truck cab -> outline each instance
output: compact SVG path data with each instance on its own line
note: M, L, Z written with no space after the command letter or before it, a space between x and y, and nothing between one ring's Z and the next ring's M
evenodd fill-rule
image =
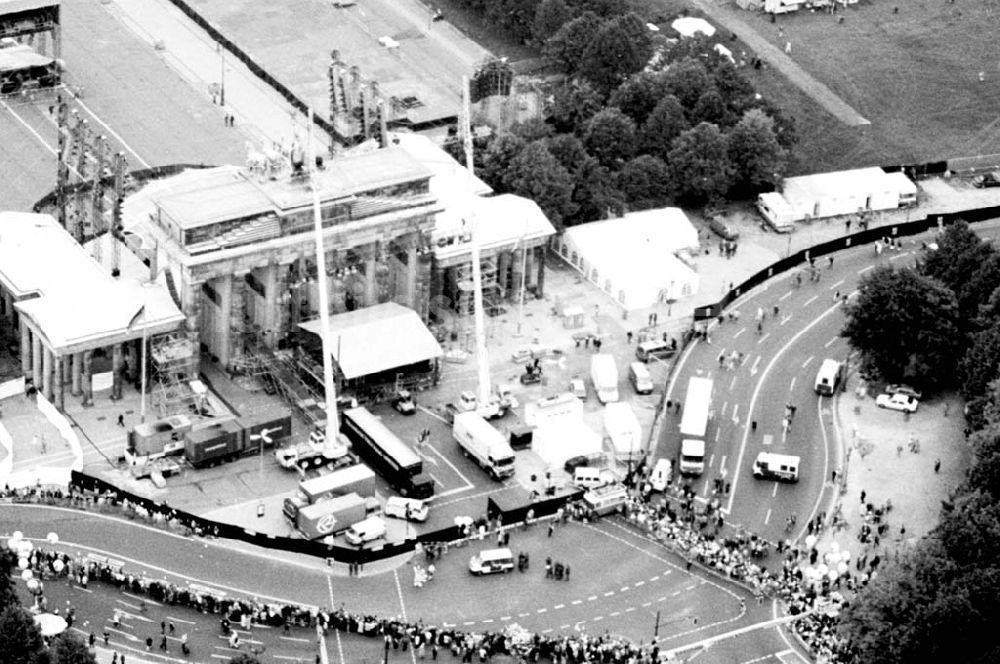
M687 439L682 441L679 469L682 475L691 476L700 476L704 471L705 449L705 444L703 440Z

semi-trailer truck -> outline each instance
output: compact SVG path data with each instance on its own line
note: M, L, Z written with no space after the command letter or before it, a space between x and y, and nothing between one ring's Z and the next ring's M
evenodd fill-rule
M681 475L698 476L704 472L705 447L706 433L710 410L713 381L707 378L694 377L690 378L680 425L681 449L678 467Z
M367 515L366 499L355 493L350 493L306 506L299 510L294 521L296 529L307 539L315 539L335 534L347 529L356 523L365 519Z
M307 506L338 496L354 493L364 497L374 497L376 487L375 473L362 463L315 478L301 481L295 494L284 500L283 512L292 521L296 520L298 512Z
M465 453L497 481L514 475L514 452L504 435L490 424L481 416L474 412L456 413L453 428L453 436Z

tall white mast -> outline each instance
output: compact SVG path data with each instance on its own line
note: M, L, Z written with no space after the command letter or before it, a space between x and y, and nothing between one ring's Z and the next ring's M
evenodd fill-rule
M462 88L461 129L469 185L468 190L468 207L466 220L469 226L471 235L471 256L473 280L473 295L477 369L478 369L478 399L480 404L484 404L490 399L491 385L486 341L482 291L482 280L479 249L473 199L474 181L473 145L471 127L469 81L468 76L463 76Z
M316 250L317 280L319 294L320 326L322 344L324 388L326 404L326 417L325 436L328 444L335 442L339 428L339 424L332 364L332 349L329 330L329 310L327 278L319 190L317 179L313 130L313 112L310 107L308 115L308 137L307 162L305 166L308 170L312 199Z

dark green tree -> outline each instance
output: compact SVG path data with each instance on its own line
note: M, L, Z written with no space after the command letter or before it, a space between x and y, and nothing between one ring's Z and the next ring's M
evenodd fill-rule
M587 156L573 172L574 184L572 199L575 209L567 221L567 225L598 220L621 214L625 207L625 197L615 184L615 177L592 156Z
M674 140L690 127L683 108L679 100L673 95L667 95L659 100L639 132L639 151L664 160L668 159Z
M574 175L580 169L589 156L581 139L575 135L566 133L567 134L558 134L549 138L546 142L548 150L567 171Z
M713 87L708 87L701 95L696 102L690 113L691 122L695 124L703 122L725 127L732 125L734 121L719 91Z
M624 196L630 210L640 210L660 207L666 204L669 200L671 188L669 167L662 160L650 155L642 155L625 163L618 176L618 187Z
M665 73L667 88L680 102L685 111L689 113L694 107L702 93L712 84L712 80L704 64L700 61L689 58L685 58L670 66Z
M558 87L553 93L551 101L547 106L546 113L548 121L561 133L581 132L589 119L602 109L603 103L600 95L590 83L578 79L574 79Z
M628 12L628 4L619 0L572 0L571 4L577 11L584 12L591 12L603 18L607 18L617 16Z
M630 76L641 70L649 59L651 52L651 47L647 37L639 38L634 34L633 23L629 15L606 21L600 28L590 44L585 49L577 71L578 75L591 82L602 95L608 95Z
M510 129L511 133L529 143L538 140L547 138L553 135L554 129L551 125L540 119L532 118L525 121L513 125Z
M0 553L0 612L11 606L20 606L20 600L16 592L11 576L13 566L12 559Z
M505 180L509 191L535 201L554 225L561 228L565 219L571 216L576 209L572 201L573 181L570 175L547 149L544 141L536 141L525 146L511 162Z
M587 123L583 138L587 151L604 166L614 170L623 162L635 155L636 145L636 128L634 122L617 108L609 107L594 115Z
M960 314L966 329L971 330L979 329L990 322L991 302L992 296L1000 286L1000 254L992 244L986 244L988 250L983 252L982 261L956 293L959 305Z
M677 198L689 203L706 203L721 198L732 185L733 177L733 168L728 155L728 146L726 138L716 125L702 123L682 133L674 142L668 156L667 162L671 170L671 179L674 186Z
M722 58L711 71L711 75L714 82L714 87L718 90L729 110L737 118L742 117L745 112L751 108L755 101L755 90L750 82L729 59Z
M784 173L787 163L785 151L777 140L774 130L774 121L761 110L753 109L745 113L743 117L728 134L729 152L735 171L735 188L745 195L771 189L780 179Z
M666 82L663 72L647 72L643 71L633 75L621 84L610 96L609 105L618 108L629 117L638 125L642 125L659 102L663 98L668 94Z
M960 220L946 228L937 241L938 250L927 252L921 263L921 272L936 279L957 294L971 278L973 274L995 251L991 246L976 235L966 222Z
M879 266L860 280L858 297L847 307L845 325L841 333L862 356L863 371L879 376L890 382L911 382L931 389L944 386L954 380L954 368L961 354L961 340L958 333L958 309L954 294L935 280L908 269L895 270L889 266Z
M596 37L603 23L602 18L591 12L587 12L566 23L551 37L547 40L543 49L544 55L561 66L565 72L571 75L576 73L582 61L584 53Z
M564 0L542 0L536 10L533 25L533 34L536 43L543 44L558 32L561 27L575 17L575 13Z
M798 134L794 117L783 112L777 105L766 98L755 98L746 110L753 108L758 108L763 111L774 120L775 126L775 134L777 139L783 148L787 151L791 151L798 141Z
M487 19L492 23L505 31L522 43L527 43L531 37L536 10L539 0L490 0L484 4Z
M30 612L19 606L9 606L0 613L0 661L4 664L49 664L49 656L44 644L41 634Z
M50 648L50 656L51 664L96 664L96 656L88 647L81 637L71 632L64 632L53 639Z
M1000 326L995 324L973 335L972 340L961 361L958 372L960 389L964 400L969 401L988 394L990 389L990 384L1000 376Z
M524 148L526 144L524 140L511 134L502 134L495 137L491 142L485 153L483 160L483 165L478 174L482 180L499 192L505 192L510 190L508 178L513 160L517 157ZM464 159L460 162L464 164Z

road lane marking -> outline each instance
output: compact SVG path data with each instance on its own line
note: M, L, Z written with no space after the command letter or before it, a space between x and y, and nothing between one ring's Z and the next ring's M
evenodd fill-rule
M518 617L526 617L530 615L531 614L527 612L523 612L518 614Z
M771 508L768 508L763 523L765 526L769 524L770 519L772 512Z
M803 303L803 307L807 306L818 299L818 295L814 295Z
M751 376L755 375L757 373L758 369L762 356L758 355L755 359L752 365L750 370Z
M616 617L622 614L621 613L620 611L616 611L609 614L610 617Z
M739 422L739 415L738 417L739 409L739 405L738 403L734 405L732 420L735 424Z
M746 331L745 327L737 331L733 336L734 340L737 338Z
M905 257L909 255L909 252L905 252L896 255L889 258L890 261L894 261Z
M791 320L792 320L792 314L788 314L788 315L783 317L780 323L781 326L783 326Z
M793 376L790 382L789 389L789 391L794 391L795 381L796 383L796 377Z
M646 602L641 605L644 608L651 606L652 602Z
M604 618L604 616L597 616L592 619L592 622L598 622L603 620Z
M805 368L813 361L814 357L815 356L809 356L801 366L801 368Z
M147 604L160 607L164 605L153 600L141 597L127 592L123 592L122 595L126 596L141 602L145 602Z
M167 620L177 623L192 624L198 624L194 621L182 619L173 616L167 615Z
M475 622L473 621L465 621L464 623L463 621L463 626L470 626L475 624Z
M772 492L772 498L776 496L777 492L778 484L779 483L775 482L774 485Z
M615 593L615 591L611 590L613 591L608 591L602 594L605 597L613 596Z
M548 610L548 609L543 607L543 608L538 609L536 612L538 614L542 614L547 612Z
M627 613L635 611L637 609L634 607L629 607L625 609L626 614Z
M824 348L828 348L833 344L840 338L836 336L832 338L825 344Z
M595 594L594 596L590 596L586 599L589 601L594 601L598 598L597 597Z
M481 621L481 622L485 624L492 623L495 621L492 619L485 619Z
M502 621L508 621L512 619L512 617L510 616L501 616L500 619Z
M790 290L787 292L779 298L779 301L783 301L787 298L792 295L793 291Z
M625 586L620 588L619 592L626 592L630 590L630 588L629 586Z
M659 580L660 579L660 575L655 575L649 579L650 582L654 582Z
M835 290L835 289L839 290L839 287L843 285L845 283L844 279L841 279L841 280L829 286L829 290Z
M393 575L397 591L398 598L400 602L401 608L401 615L404 622L408 622L403 594L402 591L398 573L396 569L393 569Z
M731 383L729 387L730 393L734 388L737 380L737 376L733 376Z
M646 582L644 581L639 581L634 584L635 587L640 587L644 585L645 585Z
M575 606L581 604L582 604L583 600L575 600L570 603Z
M770 335L770 333L765 334L759 338L757 343L760 344L764 342Z
M871 270L875 267L874 265L870 265L858 271L857 274L861 275Z
M565 608L565 604L558 604L553 607L554 610L562 609Z

